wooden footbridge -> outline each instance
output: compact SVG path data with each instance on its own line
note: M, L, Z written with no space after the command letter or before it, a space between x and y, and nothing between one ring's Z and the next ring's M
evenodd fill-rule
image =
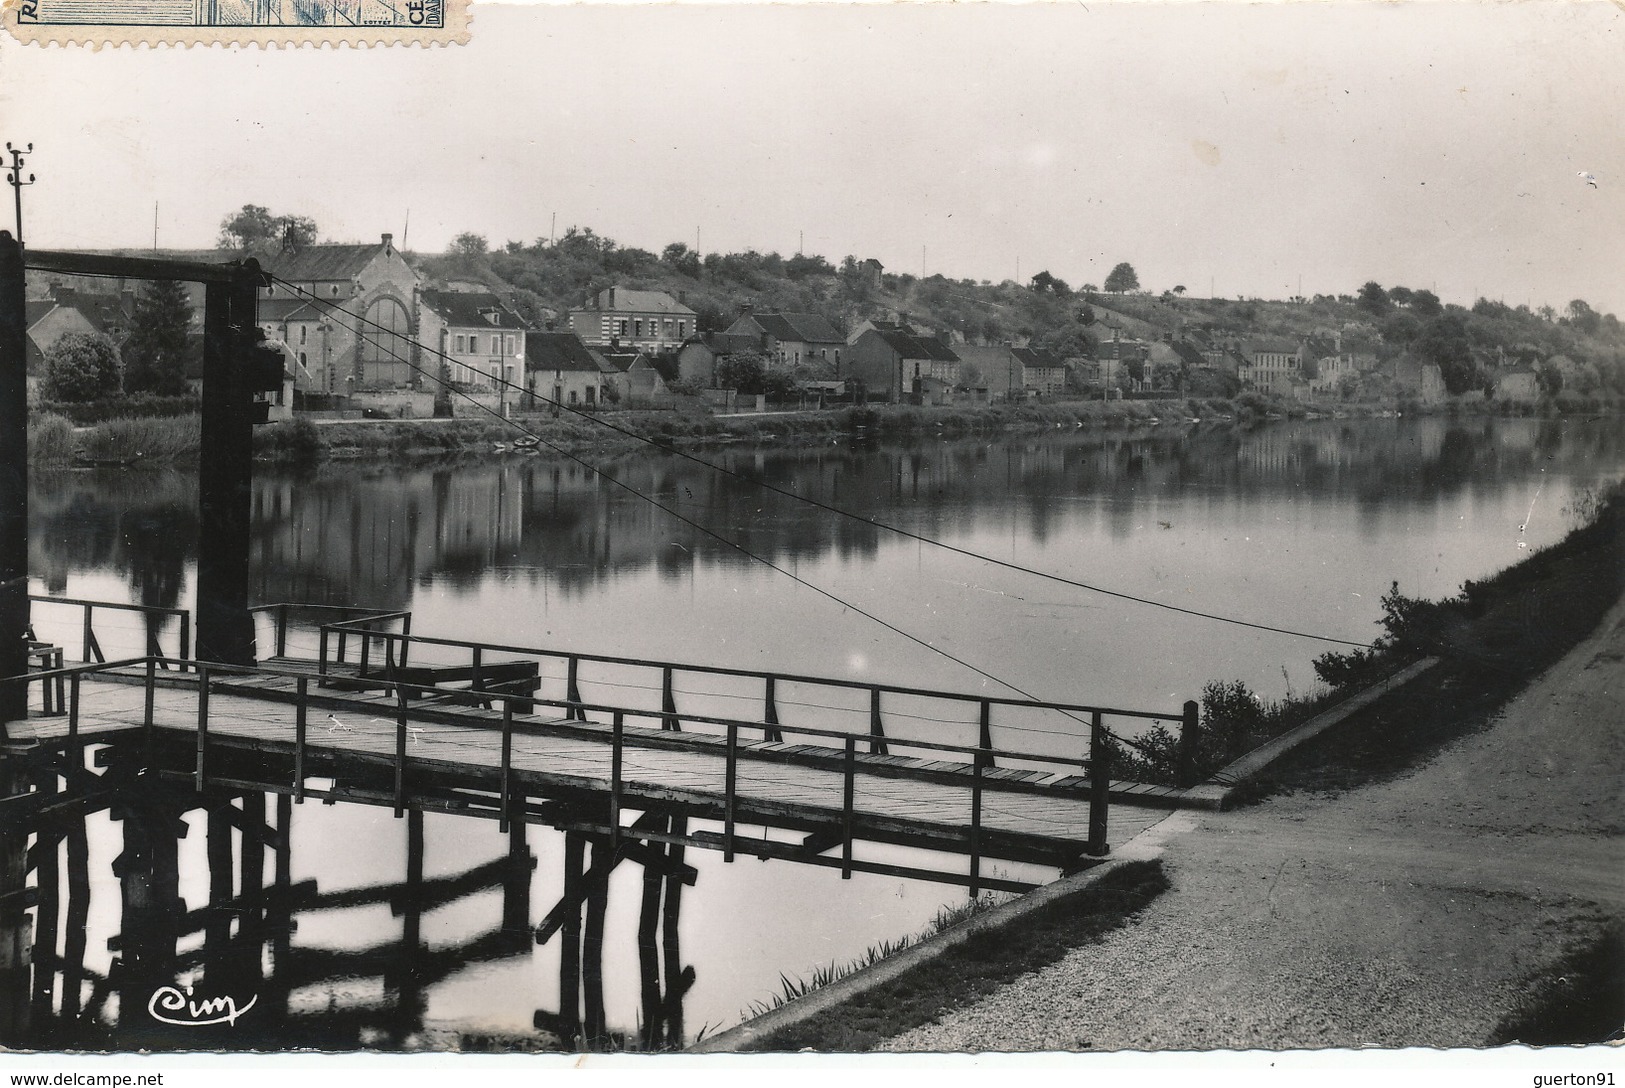
M82 608L81 664L66 665L56 644L37 646L26 738L13 722L11 741L46 746L137 736L157 774L205 789L224 787L390 806L398 814L421 809L548 825L622 842L661 842L837 868L956 883L971 889L1024 890L1043 880L987 873L988 859L1070 871L1087 865L1157 818L1179 791L1109 778L1107 730L1158 720L1193 725L1194 704L1167 713L989 697L859 682L436 638L412 633L410 613L276 603L254 609L271 655L255 667L214 665L189 658L184 615L147 616L146 655L106 661L92 623L96 611L149 609L39 598L34 602ZM961 859L957 865L904 863L896 845ZM646 817L684 817L683 831L658 828ZM167 627L176 651L159 653L158 632Z

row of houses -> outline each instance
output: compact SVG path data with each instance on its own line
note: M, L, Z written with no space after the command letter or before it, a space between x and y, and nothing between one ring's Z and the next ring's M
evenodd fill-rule
M1407 391L1442 397L1437 370L1401 357L1381 364L1370 330L1323 329L1303 338L1239 338L1214 329L1182 329L1154 341L1114 334L1086 358L1065 358L1022 344L971 345L898 317L864 321L844 334L819 314L746 310L723 332L700 332L698 315L680 294L607 286L567 312L562 327L533 328L495 294L475 284L435 285L424 281L384 233L376 244L314 245L261 260L275 281L260 291L259 320L267 336L286 345L288 361L280 415L298 401L311 408L342 407L405 416L526 408L545 401L591 407L608 402L659 403L671 397L669 378L697 390L717 389L722 365L729 357L753 355L806 389L871 401L941 403L960 397L1000 400L1055 396L1065 391L1070 377L1099 389L1152 390L1172 371L1219 370L1234 376L1241 386L1293 400L1338 393L1346 380L1381 372ZM45 350L68 332L100 332L120 341L131 328L134 283L110 282L102 293L57 283L27 306L30 375L37 376ZM1500 377L1509 397L1535 387L1533 370L1508 365ZM219 260L218 252L168 254L186 259ZM194 317L202 315L201 296L194 299Z

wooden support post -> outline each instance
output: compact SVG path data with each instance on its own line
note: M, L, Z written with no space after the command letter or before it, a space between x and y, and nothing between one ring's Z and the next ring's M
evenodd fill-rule
M329 631L324 624L319 630L318 667L318 681L321 686L326 686L326 677L328 673L329 639Z
M182 612L179 618L179 659L184 660L190 659L191 634L190 636L191 618L190 613Z
M81 1011L88 923L91 894L89 874L88 838L83 819L78 819L70 827L67 834L66 876L68 892L65 922L60 1022L70 1034L73 1030Z
M77 739L79 728L79 720L81 688L81 675L78 671L70 675L69 692L69 708L68 737L72 740Z
M1176 784L1184 789L1196 785L1196 760L1199 735L1199 704L1194 701L1186 701L1183 706L1182 722L1177 751Z
M483 654L482 647L475 645L472 650L470 690L479 691L483 689Z
M276 620L275 653L278 658L286 658L287 642L288 614L289 609L287 603L279 603L276 609Z
M582 701L578 681L579 658L572 654L568 659L567 674L567 688L566 695L567 701L571 704L567 717L574 720L585 720L584 712L578 709L577 705Z
M499 799L499 831L504 833L508 831L511 818L512 802L512 751L513 707L510 701L504 700L502 704L502 712Z
M884 742L885 734L881 714L881 689L877 686L871 687L870 714L870 737L878 739L870 739L870 753L883 755L888 754L887 746Z
M228 952L232 934L234 878L233 829L230 815L225 810L230 802L220 801L208 810L206 820L206 853L208 869L208 911L204 940L205 976L212 987L220 992L231 992L234 982Z
M572 905L561 927L559 1010L563 1028L573 1036L581 1028L581 881L584 868L586 839L578 833L566 831L565 836L563 884L563 895ZM572 1042L572 1038L565 1038L566 1045Z
M36 834L35 886L38 893L33 959L32 998L31 1019L37 1029L54 1022L56 980L59 964L57 951L60 898L59 835L46 823ZM57 774L53 767L39 777L35 788L48 802L57 792Z
M848 736L845 740L843 763L842 850L842 880L850 879L852 874L853 840L853 826L855 791L855 757L856 737Z
M582 985L584 1012L584 1032L589 1048L599 1044L608 1036L603 994L603 952L605 919L607 903L607 879L593 882L587 891L585 926L582 938ZM593 867L598 868L601 858L608 865L611 848L600 841L592 844Z
M1090 794L1089 833L1085 852L1094 857L1104 856L1110 851L1107 841L1110 780L1109 749L1102 713L1095 710L1091 718L1089 761Z
M93 661L93 648L94 638L92 616L93 606L86 604L82 606L82 650L81 661L88 664Z
M681 965L680 918L684 881L677 875L684 869L686 849L680 842L668 845L669 864L662 913L663 958L662 973L668 991L664 1007L668 1044L677 1049L685 1045L681 992L677 990L678 980L691 976ZM687 816L675 815L670 820L670 832L675 836L687 836Z
M397 697L395 767L394 770L394 816L400 819L406 807L406 770L407 720L408 710L406 689L398 684L395 689Z
M276 817L279 840L274 847L273 878L274 896L265 917L272 945L270 984L265 990L270 1013L279 1023L287 1020L290 991L289 966L292 942L292 924L293 905L291 898L292 815L294 799L284 792L276 795Z
M252 461L251 391L247 387L243 355L247 334L257 327L258 267L251 260L228 282L209 282L205 289L203 385L201 407L201 447L209 453L199 462L199 551L196 586L197 608L197 656L203 660L239 665L254 664L254 627L247 601Z
M660 1046L663 1035L663 1019L661 1012L658 933L660 920L661 889L665 878L660 869L646 865L643 870L642 895L637 935L642 1019L642 1048L649 1053Z
M146 664L145 677L143 719L144 742L149 753L154 740L154 728L156 663L149 659Z
M0 910L0 1044L15 1050L33 1048L35 1044L30 1034L30 949L33 942L28 915L21 909ZM26 858L27 835L14 825L0 831L0 894L11 900L20 899L25 893L27 881ZM28 788L20 757L0 755L0 788L6 797L16 795ZM0 233L0 244L6 240Z
M308 720L308 678L302 676L296 679L294 774L293 788L295 803L303 804L305 796L305 763Z
M206 776L205 761L209 708L209 690L210 670L206 667L200 667L198 671L198 719L196 752L195 789L199 794L204 791Z
M401 962L396 965L392 978L397 996L397 1015L393 1029L398 1036L396 1043L403 1042L420 1020L423 1012L422 987L418 980L419 960L422 954L422 891L425 848L422 810L414 809L407 812L407 863L403 909Z
M979 738L978 745L981 750L976 753L975 760L978 766L991 768L996 765L992 754L991 719L991 701L983 698L980 702Z
M730 723L726 728L724 819L724 862L732 862L734 855L736 811L738 733L738 726Z
M520 934L530 933L530 894L533 860L527 841L527 825L522 817L511 821L508 830L508 873L504 885L503 916L502 928L506 932Z
M0 231L0 679L28 675L27 631L30 621L28 578L28 429L26 288L22 246L8 232ZM7 721L22 721L27 719L27 684L0 682L0 735ZM26 1022L26 1009L15 1010ZM10 928L0 924L0 934ZM0 1022L0 1033L9 1026Z
M979 760L972 764L971 811L969 838L969 897L973 900L980 896L982 799L983 767Z
M241 803L243 829L240 838L240 863L238 897L242 904L239 908L237 929L239 946L240 976L257 984L262 981L262 948L265 936L263 891L264 884L265 840L263 834L266 824L266 798L264 793L251 791L243 795Z
M662 707L664 714L662 721L662 730L673 731L680 731L681 725L676 715L676 708L674 694L674 686L673 669L670 665L663 667L662 694Z
M612 770L609 803L609 845L612 851L620 845L620 822L622 798L622 788L623 736L624 724L622 711L616 710L613 715L612 728Z
M777 727L781 724L776 703L776 677L770 674L765 678L764 721L767 727L764 731L764 740L773 743L780 743L783 739L781 730Z

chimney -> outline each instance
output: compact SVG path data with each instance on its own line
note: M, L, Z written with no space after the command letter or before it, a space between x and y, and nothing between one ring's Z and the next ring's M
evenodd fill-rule
M677 296L678 302L681 304L686 305L686 291L682 290L679 290Z
M390 252L392 248L392 243L393 237L392 233L383 233L381 236L382 246L386 252Z
M544 321L545 329L548 331L554 331L556 327L556 321L552 318L548 318Z
M616 288L612 286L608 289L608 307L612 310L615 306L615 302Z

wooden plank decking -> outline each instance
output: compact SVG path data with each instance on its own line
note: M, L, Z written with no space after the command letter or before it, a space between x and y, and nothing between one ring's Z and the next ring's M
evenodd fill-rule
M895 841L917 832L922 843L944 849L963 839L972 821L969 765L965 763L862 752L856 757L852 799L855 833ZM980 806L982 848L991 856L1015 856L1026 843L1035 855L1045 847L1080 850L1089 833L1089 799L1080 776L1003 768L984 770ZM787 817L809 828L841 820L845 785L841 749L815 744L772 743L740 737L735 790L738 819ZM723 737L695 732L678 733L628 724L623 731L619 793L626 806L667 801L714 810L720 820L725 791L726 755ZM612 784L611 726L556 717L558 708L543 708L540 714L514 717L511 770L516 784L537 795L562 789L609 793ZM493 709L433 702L409 704L406 775L452 774L489 785L499 780L501 764L501 714ZM306 742L309 760L325 766L391 767L396 760L398 707L393 694L319 689L311 679ZM290 756L295 745L294 677L257 675L217 679L210 690L207 731L210 751L251 751ZM83 737L141 729L147 693L134 674L114 678L100 673L81 682L78 732ZM197 736L196 678L168 675L154 688L154 734L169 743ZM1165 814L1153 806L1113 804L1109 840L1121 843ZM67 736L66 717L32 718L36 739L47 743ZM1118 793L1143 792L1131 783L1115 783Z

